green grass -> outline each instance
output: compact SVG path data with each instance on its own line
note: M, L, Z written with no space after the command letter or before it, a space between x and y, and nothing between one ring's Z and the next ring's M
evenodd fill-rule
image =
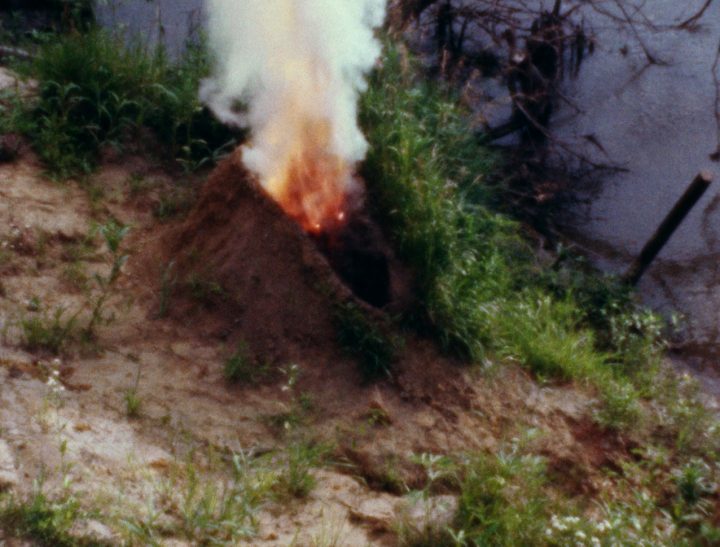
M638 417L637 397L648 396L647 381L656 373L662 351L662 321L636 304L631 291L612 279L600 275L564 251L552 268L540 266L521 234L521 225L495 208L504 198L499 178L500 158L478 144L467 114L450 93L438 85L419 80L411 62L389 45L381 68L375 71L361 105L361 120L371 147L361 171L368 185L368 201L373 213L387 230L400 257L414 270L417 304L404 318L421 333L433 335L443 349L476 364L501 359L518 362L543 378L586 383L596 389L605 407L597 416L607 426L622 426Z
M38 57L27 69L27 73L39 81L39 98L14 124L30 137L33 146L51 174L61 179L90 173L97 166L102 148L111 147L122 149L130 147L132 142L143 142L143 131L150 130L156 136L153 140L165 154L178 159L187 169L195 169L215 159L233 137L231 131L219 124L200 103L197 94L199 82L209 71L209 62L202 47L190 47L179 63L171 63L162 50L152 52L140 45L126 45L123 39L98 29L92 29L84 33L73 32L58 36L41 47Z
M358 305L352 302L344 302L335 304L335 321L339 345L346 354L357 360L364 380L373 381L390 375L400 342L397 337L387 334L391 329L382 327L377 321L373 321Z
M269 376L270 372L269 368L266 364L258 362L251 354L247 344L244 340L238 343L234 353L225 360L223 371L224 376L227 381L231 383L244 384L256 384Z
M285 450L277 463L279 470L273 491L277 500L301 499L306 498L316 486L317 482L311 471L319 466L327 450L326 446L304 443L293 443Z
M67 315L65 309L60 307L50 314L43 310L38 311L21 319L20 323L23 339L23 346L30 351L46 351L56 355L61 353L66 344L76 337L78 333L77 320L77 314Z
M59 547L100 546L104 543L72 536L70 532L74 524L86 515L75 496L67 494L57 499L51 499L42 489L41 485L36 485L33 493L27 499L20 499L15 496L8 494L0 496L0 527L5 533L17 538L21 538L34 541L36 545Z

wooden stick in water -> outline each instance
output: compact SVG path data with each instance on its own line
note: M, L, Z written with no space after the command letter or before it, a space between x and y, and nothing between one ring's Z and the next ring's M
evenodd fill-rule
M713 180L713 174L707 171L701 171L696 177L665 218L656 231L643 248L640 254L621 279L632 285L636 285L646 270L671 237L675 231L705 192Z

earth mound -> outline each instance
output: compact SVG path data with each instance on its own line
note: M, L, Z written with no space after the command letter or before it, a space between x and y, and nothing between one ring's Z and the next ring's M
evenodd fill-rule
M220 164L202 187L197 203L183 223L174 230L163 244L168 261L166 278L172 277L175 285L171 315L196 325L209 335L221 338L233 338L240 332L254 352L280 359L290 359L328 345L335 337L332 320L333 302L353 297L352 292L342 283L318 248L263 190L236 156Z

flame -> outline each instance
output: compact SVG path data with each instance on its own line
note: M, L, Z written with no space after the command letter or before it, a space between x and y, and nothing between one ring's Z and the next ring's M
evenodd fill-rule
M273 174L262 183L266 190L290 217L296 220L305 231L316 234L336 228L344 223L347 209L351 204L350 191L355 185L352 166L342 158L330 152L330 126L328 122L304 121L295 133L294 141L290 147L284 147L284 157L276 158L276 165ZM292 115L286 121L283 138L287 138L288 132L292 133L293 119Z
M307 231L318 233L340 225L361 196L362 188L353 175L355 167L365 156L368 146L357 122L358 96L368 86L365 77L381 53L381 47L373 32L384 20L387 0L207 0L210 47L217 58L211 77L203 81L199 95L225 123L251 129L252 142L241 148L242 161L259 179L266 191Z

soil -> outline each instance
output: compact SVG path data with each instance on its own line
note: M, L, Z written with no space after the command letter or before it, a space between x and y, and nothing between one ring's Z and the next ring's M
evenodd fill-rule
M132 157L108 158L96 175L83 184L51 182L27 147L21 147L17 160L0 165L0 452L0 485L24 494L43 473L49 491L60 491L64 468L71 475L70 487L87 506L111 506L114 516L146 512L177 464L208 451L265 453L281 449L291 440L273 418L290 412L299 393L305 402L296 435L332 446L331 462L314 472L318 484L306 500L265 507L259 518L260 532L253 545L310 544L314 539L339 529L346 545L394 545L397 520L408 488L422 488L426 477L413 461L412 454L494 450L529 428L536 429L552 470L573 478L568 488L579 493L601 489L602 470L627 457L629 443L588 425L594 398L575 385L539 385L512 363L483 374L440 354L433 343L404 332L405 344L392 379L373 384L364 384L356 363L338 348L333 318L334 301L353 298L372 317L382 318L384 312L360 302L337 275L318 246L261 191L235 157L223 163L208 177L183 178L145 160ZM25 350L20 321L37 309L82 310L93 273L108 273L107 253L91 228L112 218L133 228L123 248L131 257L106 309L114 318L100 328L91 344L69 344L60 357ZM230 384L223 375L224 362L244 341L257 365L274 371L255 384ZM198 198L184 218L157 219L160 202L179 188ZM138 417L128 417L124 395L136 386L141 406ZM120 543L121 529L90 522L89 526L112 543ZM282 371L294 363L300 372L298 384L289 391ZM62 392L48 380L58 368Z

